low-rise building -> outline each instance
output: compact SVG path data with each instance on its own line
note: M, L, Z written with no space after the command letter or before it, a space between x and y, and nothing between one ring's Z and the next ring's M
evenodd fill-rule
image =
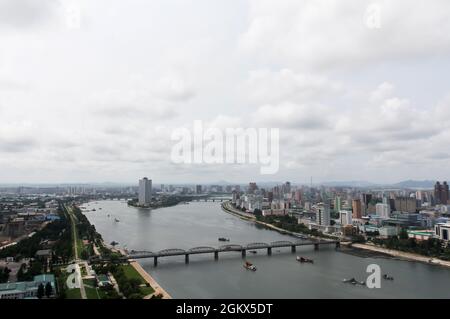
M419 241L427 240L434 237L434 232L429 230L407 230L408 236L410 238L417 239L415 240Z
M20 282L0 284L0 299L32 299L37 298L37 294L39 285L41 284L45 287L47 283L50 283L52 287L52 297L55 293L55 278L53 274L42 274L34 277L33 281L27 282Z
M385 226L380 228L379 227L378 231L381 237L387 238L389 237L398 236L399 232L398 228L397 227L389 226Z
M435 235L440 239L446 241L450 241L450 223L440 223L435 225Z
M263 216L283 216L288 214L287 210L283 209L266 209L268 210L263 210L262 213Z

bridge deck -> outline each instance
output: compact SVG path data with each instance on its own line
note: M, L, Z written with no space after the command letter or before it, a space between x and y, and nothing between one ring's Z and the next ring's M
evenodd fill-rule
M327 245L338 244L340 241L305 241L303 242L276 242L269 244L261 243L249 244L244 246L231 244L222 246L218 248L207 247L203 247L195 248L187 250L177 249L170 249L164 250L157 252L149 252L145 251L135 252L132 251L128 256L128 258L136 259L165 257L174 256L206 254L216 253L223 252L241 252L251 250L257 250L277 248L290 247L308 246L319 245Z

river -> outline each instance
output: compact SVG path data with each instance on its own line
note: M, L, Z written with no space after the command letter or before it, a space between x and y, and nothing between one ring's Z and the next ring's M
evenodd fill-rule
M255 255L247 254L247 259L256 265L259 270L252 272L244 269L240 253L223 253L219 255L219 260L215 262L212 254L191 256L189 265L184 263L184 256L159 258L157 267L153 267L153 259L138 260L144 269L174 298L381 298L450 298L450 269L417 262L405 261L386 258L364 258L337 251L332 247L321 247L319 251L314 251L313 247L297 247L297 253L292 255L289 248L274 249L271 257L262 249ZM218 237L231 238L231 243L242 244L257 242L272 242L282 240L294 240L292 237L267 229L221 211L220 203L204 202L195 202L151 211L127 206L126 202L116 201L98 201L84 205L88 209L97 209L85 213L89 220L108 243L114 240L127 249L157 251L169 248L187 249L200 246L219 247ZM381 288L370 289L365 286L347 284L342 282L343 278L354 278L363 281L367 278L366 267L371 264L378 264L383 272L394 277L394 281L381 280ZM314 264L299 264L294 258L299 255L314 259ZM115 217L121 222L114 222Z

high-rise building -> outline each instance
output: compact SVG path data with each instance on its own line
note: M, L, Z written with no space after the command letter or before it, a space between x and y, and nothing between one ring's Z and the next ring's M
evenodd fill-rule
M283 194L287 194L291 192L291 184L290 182L286 182L283 186L282 184L282 190Z
M197 194L201 194L202 192L202 185L196 185L196 192Z
M388 204L381 203L377 203L379 204L376 204L376 214L381 218L385 219L389 219L390 217L390 208Z
M342 203L341 198L340 196L336 196L334 202L334 211L336 212L340 212L342 209Z
M436 204L447 205L449 201L449 186L447 182L444 182L442 185L440 182L436 182L435 187L434 193L435 199Z
M352 225L352 212L350 211L343 210L339 211L340 220L340 224L343 226Z
M362 209L361 200L359 199L354 199L352 202L353 218L356 219L360 219L362 216Z
M300 203L302 199L302 194L301 190L297 190L295 191L294 200L298 203Z
M257 189L257 184L255 182L251 182L249 183L248 192L250 194L254 194Z
M396 197L394 201L394 208L396 211L403 212L414 213L416 212L418 207L416 198L412 197Z
M364 215L368 215L368 213L369 205L372 199L372 194L368 194L364 193L363 195L362 193L362 214Z
M146 177L142 178L144 179L139 180L139 186L138 199L139 205L144 206L148 206L151 202L152 186L152 182L151 178L150 180Z
M318 210L317 217L317 224L321 226L330 226L331 220L330 204L329 202L325 202L323 206Z

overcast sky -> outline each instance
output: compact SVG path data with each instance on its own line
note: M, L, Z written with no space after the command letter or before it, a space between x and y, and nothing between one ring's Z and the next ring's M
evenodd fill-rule
M232 182L289 180L294 182L309 181L311 176L317 181L365 180L375 182L395 182L407 179L450 179L450 0L271 0L89 0L84 1L44 0L0 0L0 183L47 182L135 182L139 177L147 176L159 183L228 181ZM172 129L182 126L190 127L195 119L216 127L255 127L280 128L280 170L276 176L260 176L258 165L174 165L170 160Z

